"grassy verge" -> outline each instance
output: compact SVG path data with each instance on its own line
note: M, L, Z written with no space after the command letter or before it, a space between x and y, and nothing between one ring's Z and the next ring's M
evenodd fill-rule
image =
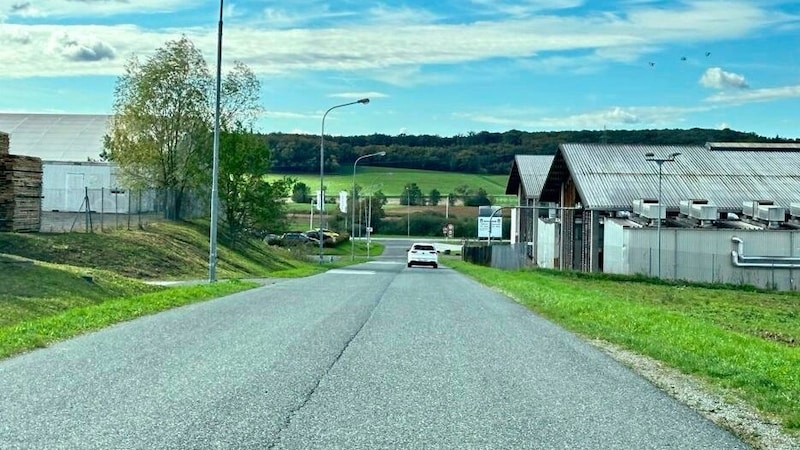
M96 233L38 233L32 234L0 233L0 270L3 288L0 292L0 357L6 357L115 323L174 307L218 297L254 287L254 283L235 281L246 278L289 278L313 275L336 265L313 264L305 255L266 245L258 239L243 238L233 243L221 236L218 248L217 279L234 281L168 288L146 284L141 280L205 280L208 276L208 227L202 223L182 222L161 222L136 230L118 230Z
M3 272L8 283L0 296L0 359L44 346L57 341L102 328L109 325L171 308L222 296L257 286L255 283L234 281L181 287L167 288L149 285L98 269L90 278L79 268L42 263L4 262ZM48 280L44 284L35 280Z
M685 373L699 377L714 386L725 389L767 414L778 418L786 429L797 433L800 429L800 297L796 294L753 292L667 284L629 278L578 276L568 273L544 271L504 271L476 266L454 260L447 264L485 284L494 287L547 318L581 335L604 340L659 360Z
M143 229L127 230L114 230L97 233L36 233L30 234L0 233L0 253L10 254L47 262L82 267L89 271L96 269L106 270L132 278L146 280L181 280L207 277L209 253L209 230L207 224L199 222L157 222ZM221 233L218 248L217 277L222 278L240 278L268 276L273 272L298 268L304 263L288 253L264 245L260 239L240 239L233 243Z

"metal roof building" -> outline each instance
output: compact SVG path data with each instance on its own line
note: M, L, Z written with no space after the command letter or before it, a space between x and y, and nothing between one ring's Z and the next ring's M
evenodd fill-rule
M44 161L67 161L74 162L97 161L103 149L104 136L107 132L109 121L112 116L108 115L44 114L18 114L0 113L0 131L10 134L10 148L12 154L38 157Z
M513 161L505 192L508 195L518 195L522 192L526 198L538 198L551 167L554 157L553 155L516 155Z
M561 202L562 181L572 179L582 206L586 209L611 211L630 210L634 199L657 198L659 180L658 169L655 163L646 160L645 153L651 152L658 156L680 153L674 161L662 165L662 203L668 210L677 210L681 200L706 199L724 212L741 210L743 201L770 200L776 204L788 208L791 202L800 202L800 144L710 143L704 146L665 146L598 144L561 144L542 188L541 201Z
M539 204L539 196L553 162L554 155L516 155L513 161L505 192L509 195L516 195L518 199L518 205L526 208L512 209L511 242L532 242L530 250L531 258L536 252L537 219L543 212L532 208Z
M606 259L612 272L661 274L663 265L665 277L742 283L796 289L796 270L800 271L800 245L785 243L800 242L800 193L800 143L710 143L703 145L563 144L559 146L541 190L539 201L558 203L557 248L549 261L537 261L553 267L591 272L603 270ZM730 261L742 249L731 251L731 242L747 241L748 255ZM701 205L702 216L695 216L692 204Z

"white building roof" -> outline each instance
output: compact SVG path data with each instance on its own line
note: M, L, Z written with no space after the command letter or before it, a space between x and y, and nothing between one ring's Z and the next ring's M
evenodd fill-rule
M70 161L77 162L93 160L99 160L99 156L103 149L103 141L111 115L47 114L20 114L0 113L0 130L10 135L10 153L16 155L34 156L46 161Z

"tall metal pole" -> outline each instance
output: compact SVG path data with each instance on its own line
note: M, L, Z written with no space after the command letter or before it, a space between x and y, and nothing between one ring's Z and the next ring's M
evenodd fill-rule
M370 255L371 233L372 232L371 227L372 203L372 190L371 190L368 198L369 204L368 210L367 229L367 258L369 261Z
M658 250L657 249L658 257L657 272L659 280L661 277L661 231L662 211L664 211L664 208L662 204L662 167L663 161L659 161L658 164L659 173L658 178L659 182L658 193L658 201L659 207L657 228Z
M221 76L222 46L223 18L223 0L220 1L217 48L216 83L215 116L215 122L213 142L211 206L210 244L209 261L209 282L216 282L217 249L217 233L219 209L218 190L219 156L220 124Z
M666 210L662 203L662 165L666 162L674 162L676 157L682 153L675 152L664 158L658 158L652 153L646 153L645 156L647 161L655 162L658 166L658 207L659 205L657 228L657 256L658 260L657 265L657 275L660 280L661 277L661 245L662 241L661 236L661 231L662 211L664 211L664 216L666 219Z
M407 237L410 237L410 190L408 186L406 187L407 197Z
M319 245L319 263L322 264L323 260L323 244L324 240L323 229L323 219L325 210L324 175L324 139L325 119L328 113L334 109L355 104L368 104L370 100L367 98L362 98L362 99L355 101L337 105L329 108L322 117L320 143L320 202L319 206L320 210Z
M355 226L355 211L357 203L356 194L355 183L356 167L358 162L362 159L375 156L386 156L386 151L378 152L361 156L356 159L353 166L353 175L352 188L353 198L351 232L350 238L351 242L351 261L355 260L354 259L354 248Z

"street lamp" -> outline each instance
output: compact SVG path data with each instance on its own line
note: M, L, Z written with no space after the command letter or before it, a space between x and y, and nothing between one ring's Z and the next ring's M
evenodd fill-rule
M410 237L410 190L409 186L406 186L407 198L407 237Z
M657 227L658 253L657 273L660 280L661 276L661 241L662 243L661 234L661 212L666 210L662 205L662 165L666 162L674 162L676 157L682 153L675 152L666 157L657 157L651 152L645 153L645 156L647 161L655 162L658 166L658 203L659 207Z
M355 260L354 259L354 247L355 225L355 211L357 203L356 200L355 179L357 163L362 159L370 157L379 156L385 156L387 152L383 151L378 152L360 156L356 159L353 165L353 181L352 190L353 196L352 201L353 203L352 208L352 212L351 235L350 237L351 241L351 261Z
M324 141L325 119L328 113L335 109L356 104L368 104L370 100L367 98L363 98L356 101L340 104L329 108L324 114L322 118L321 128L320 151L320 197L319 201L320 213L319 242L319 259L320 265L323 261L323 245L324 237L322 229L323 229L323 218L325 210L324 177Z
M209 266L209 282L216 282L217 244L217 233L219 209L218 190L219 156L220 126L220 106L222 43L223 19L223 0L220 1L217 47L216 80L215 121L213 144L212 169L211 210L210 239Z

